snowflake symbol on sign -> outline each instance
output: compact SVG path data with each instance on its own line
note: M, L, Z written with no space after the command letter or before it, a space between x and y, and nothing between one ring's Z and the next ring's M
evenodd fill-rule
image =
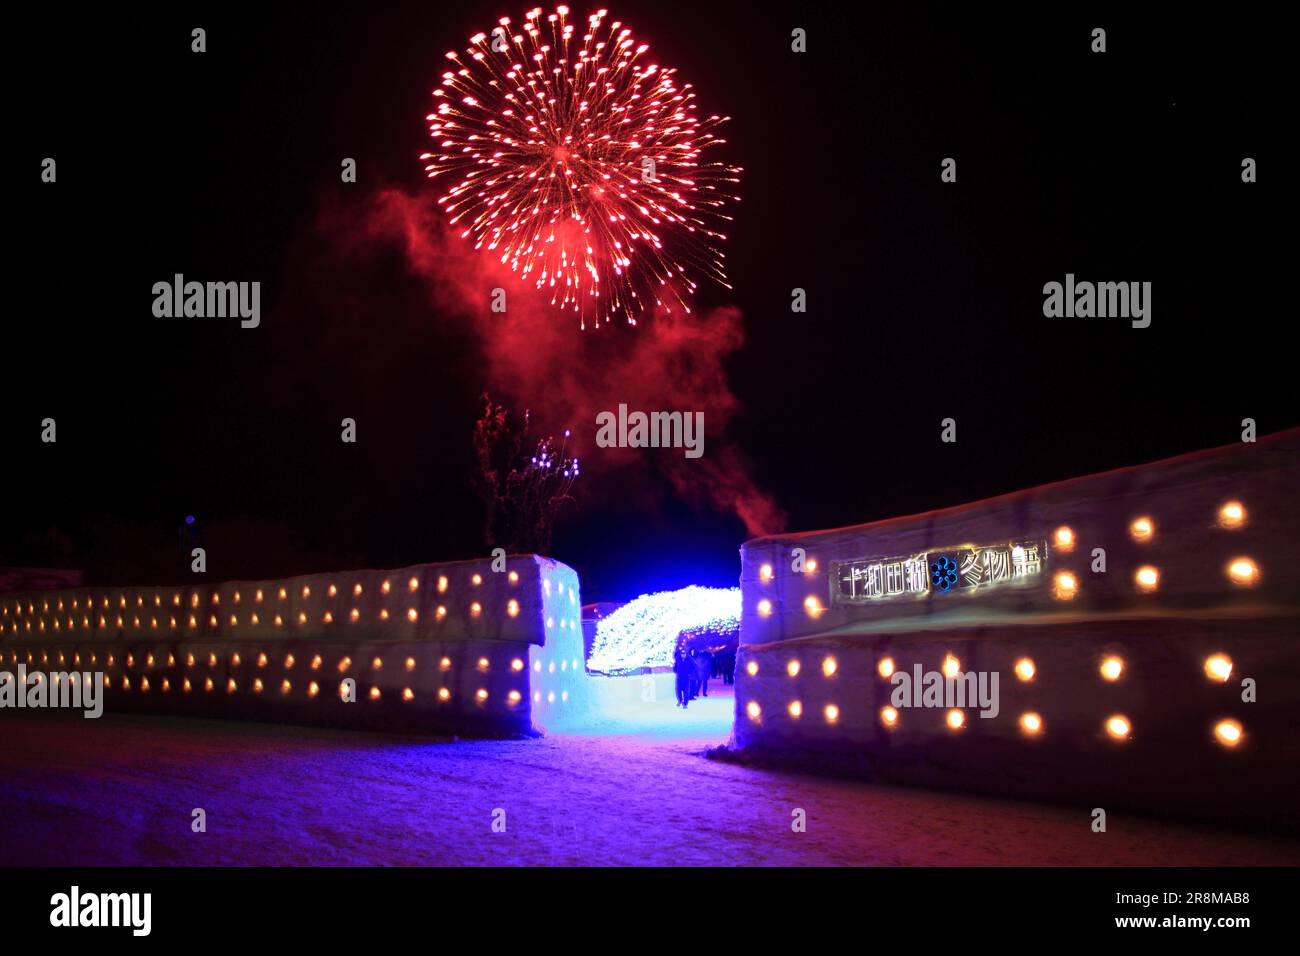
M934 588L945 592L952 588L958 577L958 570L954 561L945 554L930 564L931 578L931 583Z

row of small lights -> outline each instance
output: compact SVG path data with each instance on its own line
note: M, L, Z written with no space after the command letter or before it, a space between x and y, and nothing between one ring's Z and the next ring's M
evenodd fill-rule
M518 616L520 608L516 599L510 599L507 604L507 614L512 618ZM483 609L479 602L472 602L469 610L472 617L479 618ZM415 624L420 619L417 608L409 608L406 615L408 621ZM439 605L436 610L436 620L443 621L447 614L447 606ZM353 623L360 621L360 610L352 607L348 619ZM334 623L333 612L327 611L322 614L321 621L326 624ZM255 611L247 622L254 627L262 623L259 615ZM198 617L192 613L188 619L188 628L198 628ZM387 609L382 609L377 616L380 621L388 621L391 615ZM296 619L300 626L308 623L308 615L301 611ZM209 614L209 625L216 628L220 623L216 614ZM132 618L132 627L139 630L144 626L139 616ZM179 625L175 616L169 616L168 629L177 629ZM232 614L227 621L231 627L239 626L238 616ZM155 630L159 628L158 617L150 617L149 628ZM280 628L284 623L281 615L277 614L273 618L273 625ZM126 625L123 616L117 615L116 628L124 629ZM76 619L67 618L67 630L76 630ZM43 618L37 624L37 631L43 633L46 629L46 623ZM108 628L107 620L102 614L99 619L99 628ZM55 632L61 629L60 620L55 618L51 627ZM91 628L90 618L83 616L82 626L87 629ZM18 622L11 622L10 633L18 633ZM32 620L25 622L25 631L32 631ZM561 621L561 627L567 626L567 622Z
M519 602L512 598L507 602L506 609L508 617L515 618L520 612ZM471 617L478 618L484 612L480 602L471 602L469 610ZM577 619L562 619L558 622L561 629L578 629ZM407 609L406 619L412 623L419 622L419 611L414 607ZM446 605L439 605L434 613L439 623L447 617ZM322 614L321 621L326 624L335 623L333 612L327 611ZM360 621L360 611L353 607L348 615L351 623ZM192 629L199 627L197 615L190 614L188 620L188 627ZM300 612L297 619L298 626L305 626L309 619L305 612ZM390 618L390 612L382 608L377 619L387 622ZM259 626L262 622L255 611L248 622L253 626ZM175 630L179 625L175 616L169 616L168 629ZM216 614L209 614L210 627L218 627L220 622ZM144 627L139 616L132 618L132 627L138 630ZM150 617L149 625L150 630L157 630L159 626L157 617ZM282 615L275 614L273 620L274 627L283 627ZM239 626L238 616L232 614L228 620L230 627ZM123 616L117 615L116 627L123 630L126 626ZM42 618L37 624L37 631L44 634L47 622ZM102 614L98 620L100 629L108 627L107 619ZM67 630L76 630L75 619L67 618ZM10 633L17 634L20 626L15 620L10 626ZM82 624L85 629L91 629L90 618L83 616ZM53 631L59 631L61 627L59 619L55 618L52 625ZM555 627L554 616L547 618L547 629ZM32 632L32 620L25 621L25 631Z
M353 662L350 656L343 656L337 666L340 673L346 673L352 666ZM444 656L439 660L439 669L446 672L453 667L452 657ZM479 657L476 666L479 671L486 672L491 669L488 657ZM514 658L510 665L511 671L521 672L526 666L521 658ZM283 665L286 670L294 669L296 658L291 652L285 656ZM257 667L264 668L270 663L267 653L260 653L256 660ZM407 657L404 662L405 670L409 672L416 670L417 663L414 657ZM310 663L311 670L320 670L323 662L320 655L314 655ZM239 652L232 652L231 665L235 667L242 666L243 658ZM209 652L207 663L211 669L219 664L218 654ZM376 655L370 664L373 670L383 669L383 659ZM186 667L197 667L195 654L186 654ZM126 657L126 668L135 668L135 654L128 653ZM146 656L145 667L155 667L156 657L151 653ZM175 667L176 655L168 653L166 667ZM106 666L113 667L117 658L110 652L106 658ZM59 666L66 664L66 656L62 651L56 654ZM570 667L570 660L560 660L560 671L567 671ZM42 652L40 662L44 665L49 663L49 652ZM80 666L82 655L78 652L73 655L74 666ZM25 658L28 664L34 663L33 653L28 651ZM12 652L11 663L18 664L18 652ZM89 660L92 666L97 664L97 655L92 653ZM536 661L533 668L540 673L542 669L542 662ZM576 657L572 662L572 669L576 671L580 667ZM555 673L555 661L549 663L549 673Z
M24 610L21 601L11 605L0 605L0 616L23 616ZM447 593L449 586L447 576L439 576L437 583L437 593ZM421 586L418 577L411 577L407 583L408 591L415 594ZM392 592L392 582L386 579L381 583L380 592L386 596ZM326 594L332 599L340 593L337 584L329 583ZM195 608L200 607L201 599L199 592L192 592L190 604ZM259 588L254 592L254 603L263 603L265 596L264 590ZM511 586L519 583L519 573L512 570L507 576ZM482 574L475 573L470 579L472 586L477 587L483 583ZM363 585L358 581L352 588L353 596L360 596L364 591ZM278 590L278 600L283 601L288 598L288 588L281 586ZM309 598L312 592L311 585L304 585L301 592L303 599ZM124 610L128 605L127 596L122 592L119 596L119 606ZM154 593L153 606L162 608L162 594ZM180 593L174 593L171 604L180 607L182 600ZM210 599L213 605L220 605L220 593L213 592ZM144 608L145 602L143 595L136 595L136 608ZM34 601L29 601L26 610L28 614L37 614ZM233 593L233 604L241 603L242 593L237 590ZM65 604L64 599L56 601L56 611L62 614ZM110 607L110 598L104 595L101 606L105 611ZM73 598L70 607L77 611L80 607L80 598ZM42 613L50 613L50 603L46 599L42 604ZM576 589L570 588L570 604L576 604ZM86 598L86 610L93 610L94 599ZM508 606L514 606L513 616L518 613L518 602L512 599ZM565 593L565 586L561 581L557 586L560 594ZM546 593L550 594L550 580L545 581ZM470 606L481 611L481 606L476 602ZM82 618L88 627L88 619ZM68 626L74 626L71 618ZM354 608L352 614L358 613Z
M1226 576L1234 584L1241 587L1255 586L1259 578L1259 568L1251 558L1242 556L1232 559L1225 567ZM1246 510L1239 501L1229 501L1221 506L1218 513L1218 526L1230 530L1242 527L1246 520ZM1072 572L1065 571L1055 574L1053 581L1053 596L1060 600L1072 600L1079 591L1079 580ZM1159 588L1160 574L1158 568L1151 565L1142 565L1134 574L1135 585L1143 592L1153 592ZM1135 519L1130 525L1129 531L1134 540L1145 543L1154 539L1155 525L1152 519L1146 516ZM1076 535L1069 526L1061 526L1054 531L1053 538L1059 550L1067 553L1073 550ZM809 617L818 618L826 609L816 596L808 596L803 603ZM771 599L763 598L755 605L760 616L767 617L774 611ZM774 578L773 565L764 563L760 568L759 579L766 584ZM817 566L815 559L805 561L804 574L815 573Z
M1233 663L1226 654L1216 653L1207 657L1203 664L1204 674L1211 680L1224 683L1231 677ZM1215 739L1224 746L1235 747L1244 736L1241 724L1231 718L1217 722L1214 731ZM1124 660L1117 655L1108 655L1099 664L1099 675L1108 682L1118 681L1125 671ZM1108 736L1118 740L1128 739L1132 727L1127 717L1117 714L1108 718L1104 725ZM1042 732L1044 724L1040 714L1026 711L1019 719L1020 730L1027 736L1036 736ZM1036 665L1030 657L1022 657L1015 662L1014 672L1021 682L1033 682L1037 673ZM946 711L945 724L953 732L962 730L966 724L965 712L954 708ZM880 720L886 728L892 730L899 726L900 716L896 707L886 706L880 710ZM941 671L948 678L956 678L961 672L961 662L950 653L945 656ZM881 678L889 680L897 668L892 657L884 657L878 662L877 671ZM822 674L829 679L838 672L838 661L828 654L822 661ZM840 715L839 706L828 703L822 712L827 723L836 724ZM758 702L751 700L745 708L749 718L756 723L761 719L762 709ZM793 700L786 708L793 719L802 718L803 706L801 701ZM799 659L791 659L785 668L790 677L797 677L801 670ZM751 659L746 665L746 673L753 678L759 673L758 663Z
M339 673L346 673L352 666L352 658L344 656L337 665ZM320 687L318 682L313 680L307 684L308 697L318 697ZM486 673L491 668L487 657L480 657L476 664L478 671ZM507 695L507 702L513 706L523 698L519 691L511 690ZM444 687L438 690L436 696L441 701L449 701L452 696L451 691ZM480 687L475 694L475 700L486 703L489 696L486 689ZM415 699L415 693L409 686L402 690L402 699L409 702ZM266 684L257 677L252 684L253 693L262 693ZM443 657L438 665L441 671L451 670L452 662L449 657ZM292 683L286 678L281 681L281 693L287 695L292 691ZM378 686L369 689L370 700L380 700L383 694ZM515 658L511 663L511 671L522 671L525 665L521 659ZM148 676L140 676L140 692L148 692L150 688ZM131 691L130 677L123 674L119 689ZM231 677L227 682L227 693L235 693L238 689L238 683ZM311 661L311 669L318 670L322 665L322 658L317 654ZM415 658L407 657L404 668L409 672L416 668ZM204 689L210 693L216 687L211 677L204 680ZM285 669L292 669L296 661L292 654L285 658ZM383 666L382 659L376 656L372 662L372 670L380 670ZM171 686L169 678L163 677L160 683L162 691L167 692ZM182 682L183 692L190 693L193 685L187 677ZM208 667L217 667L218 659L216 654L209 654ZM241 666L241 656L237 653L232 655L232 666ZM43 678L40 673L28 677L31 683L39 684ZM265 667L267 663L266 654L261 654L258 660L258 667ZM196 663L193 655L187 655L187 667L195 667ZM134 655L127 655L127 667L134 667ZM346 695L346 683L340 682L340 697ZM152 654L147 657L146 666L154 666L154 658ZM175 655L168 655L168 667L175 665ZM113 666L115 659L110 653L107 659L107 666ZM555 693L550 691L547 696L548 702L555 702ZM540 703L542 699L541 691L534 693L534 700ZM561 701L568 701L568 691L562 691ZM61 676L56 674L53 678L56 685L61 684ZM561 661L561 670L567 670L568 661ZM85 680L89 686L92 676L86 673ZM105 682L111 689L113 681L109 677ZM542 668L539 662L535 666L539 672ZM555 670L553 661L550 666L551 673ZM64 657L59 654L61 664ZM91 655L93 665L95 656Z

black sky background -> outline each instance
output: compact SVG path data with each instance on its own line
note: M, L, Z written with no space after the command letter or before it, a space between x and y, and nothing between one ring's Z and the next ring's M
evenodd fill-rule
M1236 440L1245 416L1265 433L1300 424L1280 184L1289 173L1277 142L1294 109L1282 101L1283 33L1275 24L1088 6L957 14L940 6L630 2L605 4L699 91L702 110L732 114L727 158L745 167L742 202L727 251L735 293L707 289L703 304L740 306L748 339L728 367L743 408L732 432L797 531L916 512ZM13 14L17 63L8 151L9 304L0 373L1 564L83 567L95 583L176 582L190 574L175 531L185 513L198 515L213 580L470 557L483 551L480 507L470 488L471 430L483 386L476 340L437 314L396 255L359 262L346 283L325 269L302 287L320 210L358 202L380 184L422 189L423 120L445 51L524 5L470 2L239 9L205 4L71 18L56 6ZM588 447L580 505L561 520L552 553L580 570L586 599L622 599L659 587L735 583L744 528L734 516L687 505L662 486L651 504L622 497ZM263 327L153 319L151 285L178 271L194 278L263 281ZM1153 282L1153 326L1043 319L1041 286L1069 272L1083 279ZM358 159L360 183L339 183L341 157ZM1259 160L1260 183L1240 183L1241 157ZM339 442L341 417L358 419L359 444ZM58 184L39 183L40 159L58 159ZM189 53L192 27L207 28L209 53ZM1108 29L1108 53L1088 52L1092 27ZM790 53L791 28L808 30L809 53ZM942 157L958 159L958 183L939 182ZM790 314L791 288L807 289L809 312ZM940 419L957 418L957 444L939 442ZM40 421L58 420L58 444L40 443ZM574 350L593 348L574 325Z

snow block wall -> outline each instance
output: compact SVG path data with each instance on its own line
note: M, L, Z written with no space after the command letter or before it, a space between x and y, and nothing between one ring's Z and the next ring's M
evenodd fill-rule
M1300 510L1293 502L1300 483L1300 430L1258 441L1048 485L941 511L840 529L753 539L742 547L742 622L737 674L735 746L755 757L893 781L1064 801L1085 809L1127 807L1204 819L1300 828L1295 792L1300 780Z
M579 583L575 570L545 557L524 555L508 557L504 571L494 571L487 560L420 565L389 571L347 571L268 581L242 581L184 587L80 588L0 595L0 665L11 674L22 664L29 682L84 680L98 670L104 674L107 710L241 718L386 730L502 735L531 733L569 712L583 713L590 701L582 652Z

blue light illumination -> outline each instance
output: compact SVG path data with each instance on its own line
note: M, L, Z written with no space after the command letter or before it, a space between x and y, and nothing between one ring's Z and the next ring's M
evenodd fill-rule
M599 621L588 665L589 670L605 673L615 673L643 667L671 666L674 647L680 632L688 629L736 627L741 614L741 593L739 588L714 588L691 586L682 589L642 595Z

